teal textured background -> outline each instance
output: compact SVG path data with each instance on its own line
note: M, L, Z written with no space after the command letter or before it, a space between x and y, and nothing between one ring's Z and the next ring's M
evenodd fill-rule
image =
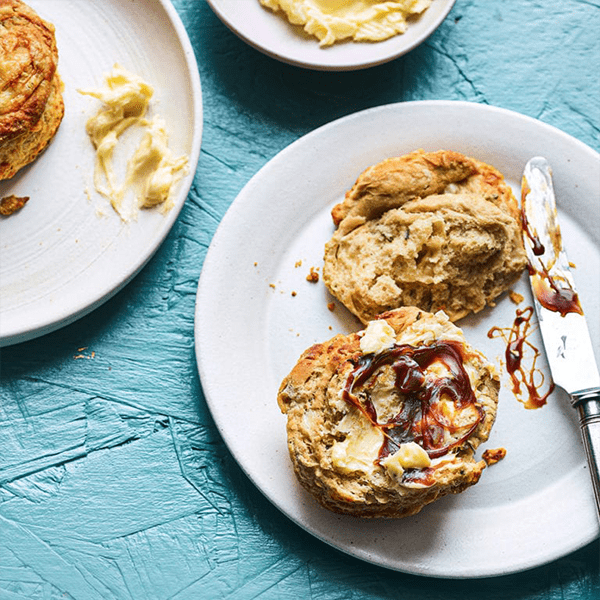
M115 599L128 600L230 598L339 600L344 599L591 599L600 597L599 540L568 556L524 573L480 580L437 580L393 572L361 562L319 542L280 514L247 479L225 448L205 404L196 368L193 331L195 293L203 259L220 219L243 186L270 158L302 135L327 122L362 109L399 101L434 99L464 100L507 108L556 126L599 151L600 147L600 3L592 1L460 0L434 35L406 56L370 70L342 73L313 72L282 64L245 45L218 20L204 0L173 0L196 52L203 87L204 129L201 157L189 197L169 236L149 264L123 291L85 318L48 336L3 350L0 410L0 600L72 598L78 600Z

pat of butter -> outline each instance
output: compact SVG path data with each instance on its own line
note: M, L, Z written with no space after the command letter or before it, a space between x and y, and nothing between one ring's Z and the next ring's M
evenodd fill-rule
M359 471L369 473L374 470L376 460L383 442L383 435L379 429L368 425L352 431L343 442L337 442L332 446L331 455L333 466L342 472L347 473Z
M393 454L388 456L380 461L380 464L386 468L390 474L399 479L403 476L404 469L413 468L428 468L431 464L431 459L422 447L413 441L400 445L399 449Z
M292 24L303 25L305 32L318 38L321 46L328 46L337 41L350 38L355 41L364 42L377 42L405 32L407 28L407 17L424 12L431 5L431 0L259 0L262 5L275 11L282 10Z
M376 320L369 322L360 341L360 348L363 354L376 353L387 349L393 346L396 339L396 335L394 329L384 320Z

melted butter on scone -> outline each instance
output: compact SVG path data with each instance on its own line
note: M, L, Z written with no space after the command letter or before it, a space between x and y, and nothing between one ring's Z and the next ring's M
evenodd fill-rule
M340 40L350 39L360 42L378 42L406 32L407 26L407 18L423 13L431 4L431 0L396 0L392 1L370 0L260 0L260 3L276 12L281 10L292 24L304 26L305 32L318 38L322 47L328 46Z
M405 329L402 336L402 342L411 345L425 345L439 339L450 340L465 343L465 338L463 332L459 327L455 326L444 311L439 311L435 313L436 320L433 323L422 320L418 320Z
M92 90L80 90L81 94L92 96L101 101L102 105L96 114L87 120L86 129L96 151L96 163L94 173L94 184L96 191L109 200L111 205L124 222L137 216L137 209L159 206L166 212L172 207L172 192L176 184L187 172L188 157L184 155L177 158L169 147L165 121L157 114L151 121L145 118L154 91L152 86L139 77L117 64L105 77L105 87ZM126 172L123 180L119 185L114 163L114 154L123 133L133 127L141 129L144 135L127 162ZM135 198L134 202L127 203L125 199L130 190Z
M430 467L432 462L429 456L425 450L415 442L410 442L400 445L397 451L381 460L380 464L385 467L390 474L396 478L401 479L405 469L411 468L420 469Z
M347 431L348 435L344 441L335 443L331 449L331 459L334 467L344 473L359 471L365 473L373 472L377 468L375 462L383 441L383 435L379 429L375 428L357 411L352 411L345 416L339 426L338 430Z
M360 348L363 354L374 353L380 352L392 346L395 342L396 337L395 332L391 326L384 320L378 320L369 322L360 340Z

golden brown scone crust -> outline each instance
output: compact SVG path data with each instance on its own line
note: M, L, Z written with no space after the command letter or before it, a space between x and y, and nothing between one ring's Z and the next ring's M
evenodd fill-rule
M310 492L321 505L333 511L363 517L403 517L417 513L426 505L447 494L461 492L478 481L486 463L474 460L474 449L487 439L495 418L500 383L494 367L478 352L464 342L465 363L477 403L484 416L468 439L437 460L442 462L432 470L433 484L428 487L411 487L403 484L381 465L374 465L370 472L340 468L335 458L335 444L343 444L356 431L344 429L349 418L357 419L367 427L373 427L357 409L342 398L341 393L360 355L360 332L347 335L337 335L327 342L317 344L306 350L290 373L281 384L278 396L279 407L287 416L288 449L296 476L304 488ZM396 343L402 344L404 339L424 338L424 345L431 345L434 331L440 339L455 337L457 330L463 342L462 333L442 314L434 315L409 306L381 315L396 333ZM376 386L371 388L374 394L378 392Z
M62 83L57 73L58 54L53 25L43 20L29 7L19 0L0 0L0 179L10 178L21 168L35 159L40 152L45 148L56 132L64 114L64 105L62 97Z
M514 283L527 264L522 242L517 200L499 172L490 166L452 151L425 152L420 150L404 156L388 159L365 170L342 202L331 211L337 229L325 248L323 279L329 291L365 324L381 312L403 306L415 306L431 312L444 310L453 321L481 310Z

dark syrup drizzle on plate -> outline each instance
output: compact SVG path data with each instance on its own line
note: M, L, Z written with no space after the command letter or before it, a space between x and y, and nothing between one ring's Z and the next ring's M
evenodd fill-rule
M531 320L535 310L531 306L523 309L517 309L515 318L512 327L505 328L493 327L487 334L489 338L502 337L506 345L505 355L506 369L511 378L513 395L529 409L536 409L546 404L547 399L554 389L554 382L550 384L548 389L544 394L540 391L545 379L543 373L536 368L537 360L541 353L527 338L533 330ZM529 369L524 365L525 351L527 347L534 353ZM527 399L523 399L522 386L526 389Z

